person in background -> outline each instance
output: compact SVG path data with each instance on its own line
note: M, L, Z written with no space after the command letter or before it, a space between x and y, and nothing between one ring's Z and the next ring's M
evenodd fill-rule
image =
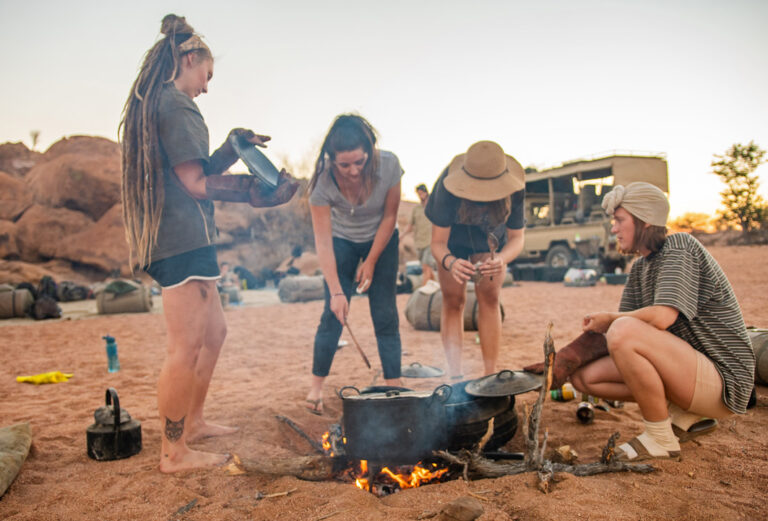
M507 264L513 261L522 250L524 239L524 170L514 158L505 154L501 146L491 141L481 141L470 146L466 153L456 156L437 180L425 208L425 214L433 225L431 248L438 265L438 277L442 292L441 334L450 378L457 380L463 378L461 357L463 334L463 315L467 282L474 279L478 306L478 328L485 374L495 373L499 354L502 321L499 298Z
M218 282L220 287L235 287L239 288L239 281L238 277L236 273L230 269L229 263L225 261L221 263L220 268L220 278Z
M167 354L158 380L158 405L162 437L159 469L163 472L174 472L221 464L227 459L226 455L191 450L187 444L205 437L234 433L235 427L212 424L203 419L203 408L210 381L226 335L226 324L215 282L220 276L214 244L215 226L213 200L250 203L253 207L272 206L289 201L299 186L285 171L281 172L278 187L273 189L259 182L255 176L222 175L238 158L229 140L210 155L208 129L193 98L208 91L214 65L211 51L182 16L168 15L162 21L162 38L148 51L126 102L121 123L122 173L122 206L131 266L138 264L162 287L163 308L168 338ZM270 138L242 129L234 129L229 137L262 146Z
M403 236L413 233L414 237L414 245L417 251L417 257L421 263L422 271L422 285L434 279L434 269L436 269L436 263L431 250L432 224L425 214L425 208L429 197L429 193L426 185L421 184L416 187L416 192L421 204L414 206L412 211L410 223Z
M696 238L686 233L667 234L668 200L660 189L646 182L635 182L624 186L617 186L605 196L602 206L613 219L612 230L622 251L640 254L633 265L623 292L618 312L592 312L584 315L583 330L602 339L602 349L594 342L579 342L555 355L555 370L570 369L573 386L579 391L606 399L637 402L643 418L644 432L618 448L617 454L622 460L680 459L680 442L716 427L703 422L705 428L697 431L693 427L707 419L718 419L745 412L754 383L755 358L740 310L730 283L718 264ZM562 355L567 362L558 363Z
M377 148L375 131L368 121L357 115L340 115L334 121L324 140L309 187L309 200L317 254L325 282L325 305L315 337L311 386L306 399L309 411L315 414L322 414L322 396L323 384L329 372L349 310L349 302L353 292L368 293L368 300L385 381L389 385L400 385L401 367L401 345L398 314L395 297L398 262L398 233L396 229L397 214L401 193L400 181L403 171L395 154Z

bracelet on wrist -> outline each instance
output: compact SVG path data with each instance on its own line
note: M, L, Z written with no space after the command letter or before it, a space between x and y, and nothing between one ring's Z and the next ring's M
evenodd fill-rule
M453 255L452 253L448 252L443 257L441 261L441 266L448 271L450 271L450 268L446 266L445 261L448 257Z
M338 292L340 293L335 293L331 295L331 298L339 296L343 296L346 297L346 295L342 292Z
M458 257L454 257L454 258L449 264L447 270L448 271L450 272L451 271L453 266L458 259Z

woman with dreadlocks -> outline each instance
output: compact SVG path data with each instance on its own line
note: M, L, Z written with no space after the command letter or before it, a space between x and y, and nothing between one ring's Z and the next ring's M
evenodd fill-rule
M271 190L252 176L221 175L238 159L229 138L262 146L270 138L242 129L233 130L224 145L210 155L207 125L192 98L206 92L213 73L213 57L207 46L182 17L167 15L162 22L161 31L164 36L148 52L125 105L121 125L123 174L122 179L123 215L131 254L130 263L144 268L163 288L163 306L168 335L168 352L158 381L158 406L162 427L161 472L172 472L221 464L227 456L191 450L186 444L207 437L232 433L236 428L207 423L203 418L203 407L210 380L226 335L226 324L215 284L220 274L213 244L215 231L213 200L250 203L254 207L272 206L289 201L298 186L284 170L277 188Z
M485 374L495 373L498 358L502 319L499 302L499 296L507 265L517 257L523 248L524 236L524 170L513 157L506 155L499 145L490 141L481 141L472 145L466 153L455 157L437 180L424 212L433 225L431 248L438 265L438 276L442 292L441 334L450 377L455 380L462 379L461 358L463 331L463 314L467 281L474 280L478 307L478 329L483 357Z

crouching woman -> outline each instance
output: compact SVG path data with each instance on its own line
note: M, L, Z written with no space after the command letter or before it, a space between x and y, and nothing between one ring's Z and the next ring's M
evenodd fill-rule
M654 458L679 460L680 446L677 434L683 438L691 424L705 417L719 419L735 413L744 413L752 390L755 360L740 309L729 281L716 261L693 236L683 233L667 235L666 227L669 205L663 192L652 184L638 182L616 188L607 194L602 204L607 213L613 216L612 233L616 234L619 246L623 251L638 253L622 295L619 312L596 312L587 314L583 320L584 332L605 333L607 353L576 370L570 377L576 390L607 399L638 402L645 427L644 432L619 448L619 459L636 461Z

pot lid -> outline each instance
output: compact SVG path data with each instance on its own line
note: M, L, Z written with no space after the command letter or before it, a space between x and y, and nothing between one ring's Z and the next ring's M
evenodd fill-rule
M401 375L408 378L431 378L443 376L445 374L443 370L436 367L422 365L420 362L413 362L402 370Z
M356 388L352 386L346 386L340 389L337 393L342 400L385 400L389 401L398 400L407 400L431 398L436 397L441 403L445 403L451 394L452 389L449 385L443 384L430 391L420 391L391 389L385 392L380 392L362 393Z
M543 382L543 376L521 371L502 370L498 373L486 376L472 381L467 384L465 390L470 395L482 397L493 397L500 396L515 395L531 391L540 388Z
M278 170L265 154L260 151L256 146L246 141L241 140L238 136L234 135L228 138L232 146L238 156L246 165L250 173L256 176L271 188L275 188L279 183L280 174Z

